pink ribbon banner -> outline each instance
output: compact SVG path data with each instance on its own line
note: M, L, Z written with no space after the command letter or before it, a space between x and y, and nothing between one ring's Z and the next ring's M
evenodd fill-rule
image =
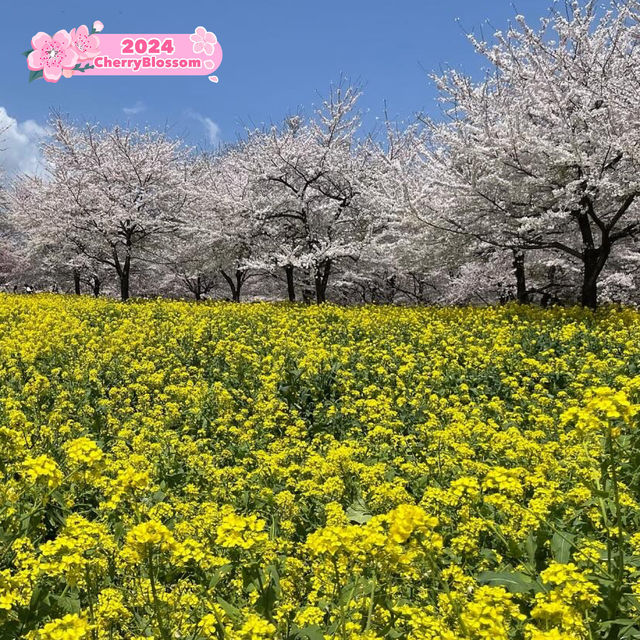
M41 31L32 37L31 48L24 52L30 73L29 81L42 78L49 82L56 82L62 78L81 76L105 76L110 75L135 76L148 75L165 76L188 75L206 75L211 82L218 82L217 76L213 74L222 62L222 49L215 35L200 25L190 34L102 34L103 24L95 20L91 30L84 24L70 31L62 30L50 35Z

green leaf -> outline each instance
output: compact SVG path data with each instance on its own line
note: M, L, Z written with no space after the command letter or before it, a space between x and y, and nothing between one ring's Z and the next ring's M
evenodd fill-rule
M126 529L123 523L119 521L117 522L116 522L113 528L115 538L118 540L123 539L126 531Z
M271 619L276 601L277 601L277 594L273 584L271 582L262 592L254 606L258 612L266 618Z
M530 564L535 565L535 561L537 550L537 546L536 539L530 531L527 537L525 544L525 548L527 555Z
M57 596L52 596L52 598L56 603L64 612L69 613L79 613L81 609L80 602L78 597L63 595Z
M29 608L35 609L40 598L44 595L46 595L46 591L43 591L40 587L36 585L33 589L30 601Z
M29 82L31 82L42 77L43 75L43 70L38 70L34 71L30 71L29 78Z
M555 532L551 539L550 546L553 557L558 563L566 564L569 560L571 556L571 550L575 536L564 532Z
M277 567L274 565L269 565L267 569L267 573L270 577L277 592L279 594L281 593L281 589L279 576Z
M640 631L638 628L638 620L629 618L621 618L623 619L608 620L600 623L603 629L609 628L615 626L623 627L615 637L628 638L636 638L640 637Z
M602 621L601 624L604 627L608 627L616 625L617 626L630 626L636 623L637 620L630 618L621 618L618 619Z
M482 548L479 552L480 557L481 557L485 560L490 562L495 565L499 564L499 560L495 550L487 548Z
M480 573L477 579L480 584L487 584L493 586L501 586L513 593L522 593L540 590L538 584L525 574L520 572L487 572Z
M209 587L212 588L216 586L220 580L232 570L233 567L230 563L229 565L225 565L216 570L211 577L209 583Z
M22 53L23 56L28 57L28 56L32 51L33 53L33 49L29 49L23 52Z
M239 609L238 609L220 597L218 597L217 602L222 608L228 616L234 620L238 621L242 619L242 615Z
M309 640L323 640L324 634L322 630L319 626L315 625L311 625L301 628L295 628L295 624L293 630L296 637L305 638Z
M360 500L358 500L348 507L346 511L346 515L350 521L360 524L364 524L370 520L372 516L369 512L365 504Z

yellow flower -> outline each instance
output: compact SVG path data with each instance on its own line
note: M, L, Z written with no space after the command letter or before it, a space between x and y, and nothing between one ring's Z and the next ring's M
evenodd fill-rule
M432 530L438 525L438 519L427 515L427 513L420 507L406 504L399 506L388 514L389 524L389 536L391 540L397 543L404 543L414 532L418 534L430 534Z
M135 526L126 534L126 543L129 548L136 552L139 557L143 557L152 551L164 551L172 549L175 545L175 541L169 529L162 523L155 521L146 521Z
M223 547L232 548L236 547L247 550L267 540L268 535L264 532L265 522L254 515L244 516L238 515L233 512L223 517L222 521L217 529L217 535L216 542Z
M308 633L354 640L579 640L606 635L602 602L613 603L606 549L618 546L617 505L622 509L623 594L640 595L638 512L634 468L640 381L633 366L640 358L640 311L605 307L595 314L576 308L542 309L509 305L493 308L355 307L141 301L126 305L80 296L0 296L0 416L0 550L0 637L13 638L23 625L25 640L139 640L145 638L268 639ZM508 573L527 574L541 589L512 593L485 580ZM557 540L543 541L550 530L566 531L571 522L570 562L561 563ZM617 599L618 619L635 619L639 613L632 597ZM615 468L619 501L611 494ZM78 613L53 619L75 605ZM610 448L608 436L622 438Z
M31 482L45 484L50 490L56 487L62 482L63 476L56 462L44 454L34 458L30 457L26 458L22 464L22 475Z
M103 452L94 441L86 437L82 437L67 442L63 447L66 453L69 466L76 471L78 477L88 481L92 478L97 476L103 467Z
M124 594L117 589L113 588L104 588L98 595L98 604L96 614L103 627L110 628L118 623L125 623L132 615L124 603Z
M34 637L38 640L83 640L90 637L91 628L84 617L74 614L68 614L61 618L52 621L44 625L37 633Z
M244 640L261 640L265 638L270 638L274 637L276 630L275 626L261 617L255 614L250 614L238 632L238 637Z

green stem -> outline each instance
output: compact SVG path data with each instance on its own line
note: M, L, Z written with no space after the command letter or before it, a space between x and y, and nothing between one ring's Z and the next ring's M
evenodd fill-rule
M95 617L93 604L92 599L90 580L90 573L88 565L85 569L85 578L87 586L87 596L89 612L89 616L92 628L91 635L93 640L97 640L96 620Z
M154 612L160 633L163 640L170 640L164 625L162 617L160 613L160 604L157 596L157 592L155 580L153 560L153 554L152 550L149 550L147 556L148 567L150 583L153 601L153 606Z
M375 591L377 582L375 568L372 577L370 600L368 609L367 622L366 620L365 632L369 629L371 624L371 620L374 608L374 603Z
M622 509L621 507L616 465L615 445L610 428L608 434L609 463L611 471L611 479L613 490L615 513L615 519L617 531L617 554L615 572L615 591L619 598L622 592L622 588L624 576L625 555L624 554L624 536L622 520Z

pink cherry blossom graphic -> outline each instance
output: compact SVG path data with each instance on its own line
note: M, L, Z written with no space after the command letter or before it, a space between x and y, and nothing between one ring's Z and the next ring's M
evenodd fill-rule
M68 78L81 74L86 76L105 75L208 75L210 83L218 83L218 77L213 74L222 61L222 48L215 34L199 25L193 34L103 34L104 24L97 19L89 27L85 24L70 30L60 30L53 36L39 31L31 40L32 47L24 52L30 70L29 83L43 76L47 82L57 82L61 77Z
M29 53L27 60L28 68L33 71L42 70L44 78L47 82L57 82L60 78L64 69L72 69L78 63L78 53L71 47L71 35L65 30L60 30L52 37L43 32L38 32L32 39L33 51Z
M98 35L90 34L88 28L85 24L76 29L72 29L70 33L71 42L74 49L78 55L78 60L81 61L90 60L100 53L99 45L101 44Z
M193 53L199 53L203 52L207 55L213 55L214 47L217 42L217 39L214 33L207 31L203 26L198 26L193 34L189 36L190 39L193 43Z

